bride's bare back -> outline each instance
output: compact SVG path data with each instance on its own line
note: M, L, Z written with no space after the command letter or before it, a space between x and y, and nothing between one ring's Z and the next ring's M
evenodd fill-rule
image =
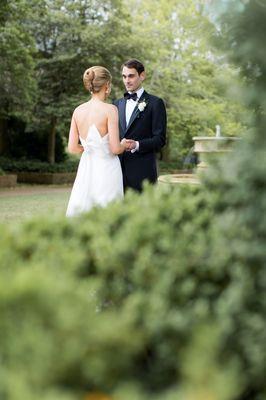
M96 126L101 136L105 136L108 132L108 113L110 113L109 109L110 105L99 101L92 101L92 100L88 102L81 105L75 110L74 115L77 126L79 132L79 136L86 140L89 128L93 125Z
M91 100L78 106L73 113L70 130L68 148L70 152L77 153L82 152L82 148L79 144L79 138L86 139L88 134L89 128L94 124L102 137L109 133L109 140L110 150L115 154L120 154L125 150L125 146L121 145L119 137L118 118L118 112L116 107L112 105L96 99L91 99Z

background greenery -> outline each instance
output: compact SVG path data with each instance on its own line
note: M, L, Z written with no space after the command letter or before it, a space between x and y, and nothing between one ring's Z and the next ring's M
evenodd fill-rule
M225 57L211 46L210 39L219 36L218 26L206 17L203 0L158 0L155 8L152 0L140 0L132 7L130 2L122 0L88 0L84 1L54 0L19 0L15 3L5 0L0 4L0 49L2 56L0 62L0 154L17 158L24 157L38 159L51 163L63 161L71 114L76 106L89 98L82 86L82 76L84 69L92 65L103 65L110 69L114 77L112 99L122 96L123 90L120 69L122 62L135 56L143 61L147 70L146 89L164 99L168 113L168 143L162 154L165 161L175 161L178 168L182 167L183 161L193 144L192 137L198 135L214 135L216 124L220 124L224 135L241 135L248 122L238 101L225 96L228 87L233 93L239 71L230 65Z

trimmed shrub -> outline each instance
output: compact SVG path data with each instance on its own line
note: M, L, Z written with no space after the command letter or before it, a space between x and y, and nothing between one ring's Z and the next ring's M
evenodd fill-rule
M203 398L226 399L258 399L265 393L263 371L263 336L264 290L262 278L262 269L265 259L250 220L241 220L243 209L254 208L249 195L242 199L242 208L238 206L237 197L243 184L231 175L218 190L216 174L201 187L147 188L142 197L129 192L124 203L111 204L107 209L95 209L86 216L70 220L33 220L11 229L3 228L0 241L1 273L1 359L5 361L2 367L1 388L3 398L22 399L77 399L87 392L95 390L113 394L114 398L163 399ZM265 225L260 224L260 238L265 237ZM244 182L251 185L254 177L251 173ZM260 196L265 199L265 187ZM257 207L253 219L259 214Z
M66 161L61 163L49 164L49 163L36 160L24 160L26 159L16 160L4 157L0 157L0 167L4 170L10 172L52 172L50 173L57 172L74 172L77 170L79 159L70 159Z

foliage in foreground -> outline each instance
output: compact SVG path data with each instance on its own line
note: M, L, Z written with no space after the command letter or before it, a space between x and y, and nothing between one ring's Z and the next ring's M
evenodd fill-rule
M260 399L265 393L263 370L263 350L265 341L263 326L265 283L263 279L265 227L261 217L266 211L266 188L261 179L266 173L258 152L257 162L248 171L244 167L253 154L249 148L242 153L232 175L232 168L221 184L218 171L202 188L147 188L143 196L128 194L124 204L116 203L104 210L98 209L76 220L33 220L12 229L2 228L0 243L1 271L1 370L1 397L9 399L78 399L83 394L97 389L113 395L118 399L181 399L185 398L242 399Z

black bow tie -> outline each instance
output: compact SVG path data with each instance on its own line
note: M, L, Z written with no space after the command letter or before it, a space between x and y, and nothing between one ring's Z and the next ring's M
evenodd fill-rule
M135 101L136 101L138 97L137 94L138 93L130 93L126 92L124 95L124 98L127 100L131 99Z

